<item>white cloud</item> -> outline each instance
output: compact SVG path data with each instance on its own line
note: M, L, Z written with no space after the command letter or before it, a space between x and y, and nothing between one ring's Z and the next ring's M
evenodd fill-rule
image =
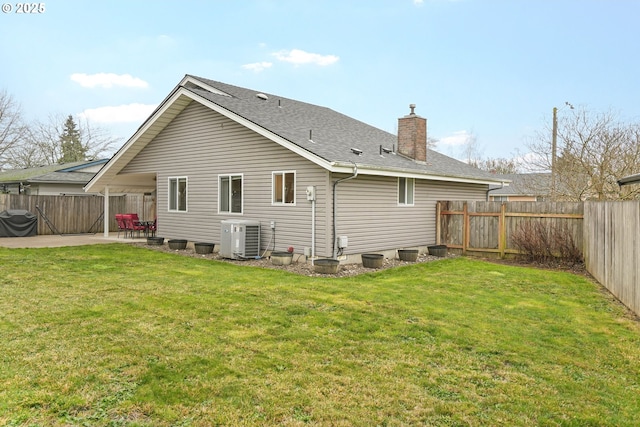
M101 107L92 109L87 109L80 113L79 112L79 117L93 122L102 123L116 123L137 122L141 122L147 119L155 109L157 105L133 103L126 105Z
M242 65L242 68L249 70L251 70L257 73L269 68L273 65L271 62L256 62L258 63L253 63Z
M438 140L438 145L442 145L450 147L456 147L461 146L468 143L474 136L474 135L464 130L460 131L453 132L453 135L442 138Z
M293 49L289 51L285 50L273 53L273 54L278 60L292 63L296 65L307 64L313 64L321 66L325 66L330 65L339 61L339 57L334 55L321 55L319 54L306 52L298 49Z
M424 2L424 0L413 0L413 4L419 6L421 6Z
M148 83L141 79L134 77L129 74L124 74L120 75L112 73L99 73L90 75L83 73L75 73L70 76L70 79L84 87L92 88L96 87L111 88L115 86L141 88L148 88Z

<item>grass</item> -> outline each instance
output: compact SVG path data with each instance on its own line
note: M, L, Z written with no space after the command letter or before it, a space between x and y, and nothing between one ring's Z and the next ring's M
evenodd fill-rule
M640 425L640 326L627 311L588 279L572 274L498 265L460 257L348 278L307 278L287 273L174 255L121 244L45 249L0 249L0 426L208 426L212 425L359 426L381 425L492 426L631 426Z

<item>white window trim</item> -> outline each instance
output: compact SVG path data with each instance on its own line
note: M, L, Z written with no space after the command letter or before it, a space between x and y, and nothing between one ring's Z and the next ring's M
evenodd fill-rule
M297 200L296 190L297 182L297 175L295 170L288 170L284 171L272 171L271 196L271 202L272 206L296 206ZM284 187L283 190L283 202L275 202L275 194L274 190L275 184L275 176L279 174L283 176L283 186L284 184L284 174L290 174L291 172L294 176L294 180L293 203L284 203Z
M167 212L178 213L188 212L188 189L189 185L187 176L170 176L167 180L167 202L168 200L167 208ZM176 184L178 188L176 189L177 191L179 187L179 182L184 178L186 188L186 192L185 209L180 211L178 200L176 200L176 209L171 209L171 181L176 179ZM178 197L178 192L176 192L176 197Z
M397 205L402 207L406 207L415 206L415 190L416 182L415 178L398 177L397 182ZM407 185L406 185L408 180L411 180L413 184L412 187L412 192L411 196L412 203L406 203L407 197L406 189ZM403 203L400 202L400 182L401 178L405 180L405 202Z
M245 182L243 173L228 173L224 174L218 174L217 182L218 190L218 197L217 206L218 214L227 215L233 215L242 216L244 213L244 194L245 196L244 184ZM241 180L241 190L242 194L241 201L241 212L223 211L221 209L221 192L220 188L221 178L226 177L230 178L239 176ZM232 200L230 198L229 203L230 208L231 206ZM231 184L230 187L231 190Z

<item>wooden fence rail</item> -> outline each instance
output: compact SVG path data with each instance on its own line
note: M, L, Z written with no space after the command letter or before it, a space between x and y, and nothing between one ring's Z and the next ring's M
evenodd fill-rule
M103 215L104 199L100 196L38 196L7 194L0 194L0 211L15 209L29 211L38 216L37 235L99 233L104 230L104 220ZM155 206L152 196L146 196L133 194L122 196L111 196L109 201L110 205L109 231L117 231L117 225L114 215L115 213L138 212L141 218L153 218L155 214Z
M436 236L438 244L446 244L449 248L461 250L463 254L472 253L488 253L503 258L509 254L518 254L518 250L514 245L511 238L514 232L520 228L522 224L534 220L543 222L547 227L561 227L570 233L578 247L582 247L583 235L582 225L583 217L583 203L508 202L452 201L438 201L437 208Z

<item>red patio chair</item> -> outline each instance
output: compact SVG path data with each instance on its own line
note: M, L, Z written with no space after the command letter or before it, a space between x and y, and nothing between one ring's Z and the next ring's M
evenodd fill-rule
M122 214L116 214L115 217L117 222L118 228L118 238L121 231L125 232L124 233L124 237L126 238L128 230Z
M154 223L149 224L148 229L147 229L150 236L155 237L155 236L157 229L157 218L155 218L153 222Z
M123 218L125 222L126 227L131 234L132 239L133 237L133 231L137 232L138 237L140 237L140 231L145 231L145 226L141 224L139 220L137 214L123 214Z

